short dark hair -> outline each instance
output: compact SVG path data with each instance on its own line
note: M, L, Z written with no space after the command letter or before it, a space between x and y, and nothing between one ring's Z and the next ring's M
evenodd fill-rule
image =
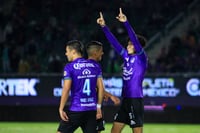
M99 49L103 47L103 44L101 42L97 41L89 41L91 42L87 43L86 50L88 55L89 55L93 54L91 53L94 52L94 49L99 50L101 50Z
M146 46L147 41L145 37L141 35L137 34L136 35L139 42L143 48ZM127 40L128 43L130 41L130 37L128 37Z
M78 40L70 40L72 41L68 41L66 45L67 47L68 45L69 49L73 49L77 51L76 52L82 55L83 55L84 51L84 46L82 42Z
M86 47L87 49L91 47L92 46L101 46L102 48L103 44L101 42L97 41L90 41L89 44L88 42Z

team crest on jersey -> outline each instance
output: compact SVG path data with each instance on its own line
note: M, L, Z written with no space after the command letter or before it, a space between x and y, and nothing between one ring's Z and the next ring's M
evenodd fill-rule
M134 63L135 59L136 58L132 58L130 62L133 63Z
M64 71L63 75L66 76L67 75L67 71Z

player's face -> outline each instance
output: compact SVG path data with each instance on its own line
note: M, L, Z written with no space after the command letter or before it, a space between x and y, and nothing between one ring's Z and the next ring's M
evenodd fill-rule
M102 46L100 50L96 52L98 62L99 61L101 61L102 57L103 53L104 54Z
M134 46L131 41L129 41L127 47L128 54L134 54L135 51Z
M71 49L68 48L70 47L66 47L66 51L65 54L67 57L68 61L72 61L73 59L73 53Z

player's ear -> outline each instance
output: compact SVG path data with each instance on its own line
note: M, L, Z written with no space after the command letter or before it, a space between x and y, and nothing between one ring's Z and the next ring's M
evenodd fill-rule
M76 50L72 49L71 51L73 55L77 53Z

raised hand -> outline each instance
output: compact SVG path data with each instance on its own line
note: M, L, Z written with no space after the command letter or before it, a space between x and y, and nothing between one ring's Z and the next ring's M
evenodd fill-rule
M105 20L104 20L102 12L100 12L100 16L97 20L97 24L98 24L103 27L104 25L105 27Z
M127 16L126 18L125 13L124 15L121 8L119 8L119 14L116 18L121 22L126 22L127 20Z

